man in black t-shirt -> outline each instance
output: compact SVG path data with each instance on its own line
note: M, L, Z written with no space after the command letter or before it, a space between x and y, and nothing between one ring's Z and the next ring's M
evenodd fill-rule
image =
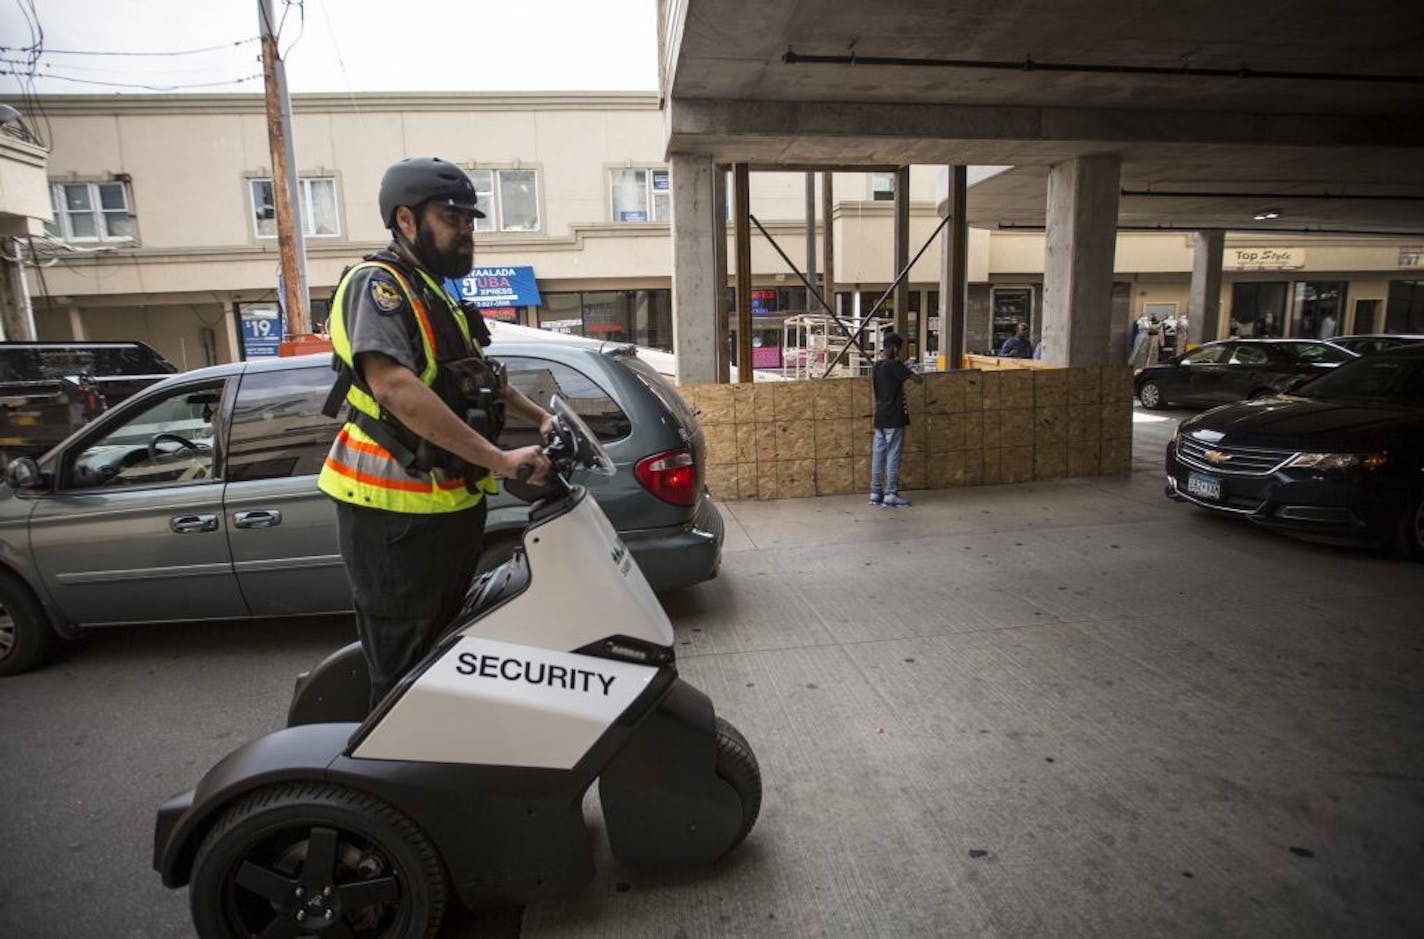
M873 424L870 505L897 508L911 506L911 501L899 497L899 469L909 415L903 389L906 380L921 382L921 377L909 369L899 358L904 342L899 335L892 332L883 336L881 357L873 366L872 381L876 404Z

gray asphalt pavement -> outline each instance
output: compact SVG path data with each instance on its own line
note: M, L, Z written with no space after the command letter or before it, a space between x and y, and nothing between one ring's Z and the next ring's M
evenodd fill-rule
M729 531L721 578L664 598L677 629L680 667L752 741L767 785L762 818L745 845L715 870L666 876L621 870L602 852L596 882L578 894L488 922L461 916L447 933L536 937L1075 935L1416 935L1424 933L1424 635L1424 568L1363 551L1307 545L1166 501L1161 495L1161 451L1178 415L1138 414L1134 475L915 494L910 510L872 509L855 496L725 505ZM150 867L153 810L241 741L281 725L294 675L349 638L349 622L322 620L125 628L95 635L55 666L0 682L0 937L190 937L186 893L165 890Z

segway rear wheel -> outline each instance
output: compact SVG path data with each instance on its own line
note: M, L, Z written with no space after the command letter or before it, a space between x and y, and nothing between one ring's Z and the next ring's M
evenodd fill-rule
M727 720L718 716L716 720L716 771L719 777L733 786L741 800L742 810L742 821L735 838L728 847L728 852L734 849L745 839L758 818L762 800L762 782L758 763L754 753L743 735Z
M365 795L333 786L292 784L261 790L242 799L219 818L196 852L189 896L195 925L202 939L253 936L293 937L316 934L376 939L430 939L436 935L445 910L447 885L443 866L430 841L414 823L387 804Z

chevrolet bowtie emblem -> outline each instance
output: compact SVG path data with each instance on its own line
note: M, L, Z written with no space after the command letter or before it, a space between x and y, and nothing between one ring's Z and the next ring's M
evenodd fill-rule
M1209 450L1204 453L1205 459L1214 464L1219 464L1227 462L1233 459L1231 455L1218 450Z

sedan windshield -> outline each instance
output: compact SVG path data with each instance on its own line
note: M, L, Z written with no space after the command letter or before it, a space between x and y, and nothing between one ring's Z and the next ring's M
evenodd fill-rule
M1424 406L1424 357L1397 358L1381 356L1363 358L1346 364L1310 382L1294 394L1310 398L1334 400L1385 400L1398 403Z

